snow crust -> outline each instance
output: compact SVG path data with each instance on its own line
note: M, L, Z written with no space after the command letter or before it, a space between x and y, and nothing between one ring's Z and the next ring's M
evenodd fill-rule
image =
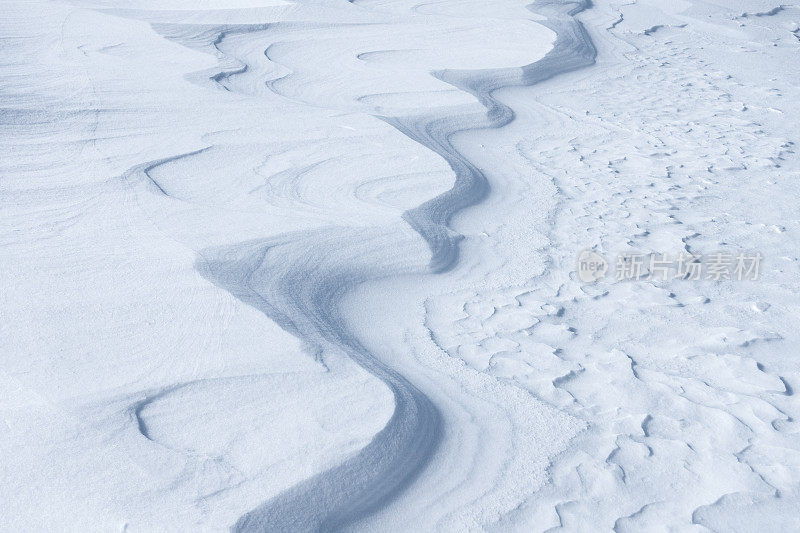
M793 531L800 528L797 319L800 314L797 211L800 6L759 0L473 2L206 0L200 1L8 0L0 6L0 137L5 154L0 160L0 454L0 529L10 531L217 531L544 531L644 530ZM761 252L765 257L759 281L664 280L580 282L574 269L578 253L708 253L721 249Z

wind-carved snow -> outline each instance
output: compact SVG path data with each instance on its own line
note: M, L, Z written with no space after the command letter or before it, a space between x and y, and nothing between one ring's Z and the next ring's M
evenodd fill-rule
M287 330L306 340L316 351L341 350L387 385L395 398L395 412L386 427L355 457L292 488L240 518L235 530L336 530L366 517L395 498L430 460L439 444L442 421L436 406L397 370L369 352L347 328L336 307L346 292L367 280L420 270L403 261L414 245L401 246L408 237L390 227L375 231L324 230L204 252L204 261L198 266L204 275L245 302L260 309ZM396 24L390 40L422 47L408 52L391 49L386 52L354 53L353 46L387 48L386 35L374 36L374 28L326 27L327 38L320 39L318 25L277 25L262 32L226 28L213 43L223 54L243 49L258 50L266 44L265 59L284 68L272 72L260 56L236 57L245 66L221 79L227 90L258 94L270 92L309 104L330 107L339 103L341 111L363 110L366 87L373 90L387 81L396 92L386 93L374 109L382 119L443 158L455 174L454 188L406 213L405 217L431 248L430 271L441 273L451 269L457 257L457 236L446 226L452 214L483 199L487 190L485 176L450 144L450 136L457 131L478 127L499 127L511 121L513 112L492 99L491 92L503 86L528 84L592 63L594 52L580 26L572 20L550 22L557 32L556 52L523 69L468 72L446 69L435 76L474 95L485 110L447 108L443 111L424 107L425 93L416 92L427 84L441 93L441 83L428 77L429 68L479 66L481 61L452 61L436 56L429 60L424 48L437 29L426 23L418 37ZM397 69L405 74L403 82L412 85L420 101L411 117L392 113L397 97ZM393 69L362 72L358 63L349 69L342 56L380 66L387 61ZM567 17L579 7L549 9L552 18ZM454 29L456 39L467 39L477 28ZM409 100L401 97L399 108L408 113ZM482 24L480 31L494 33L491 24ZM309 42L322 42L322 49L309 48ZM175 38L186 43L187 35L179 31ZM475 57L492 63L491 53ZM307 91L323 83L329 90ZM501 58L513 61L507 49ZM455 104L465 105L456 92Z
M2 168L4 289L2 409L6 527L19 530L75 528L289 530L628 530L705 527L716 530L797 530L797 366L792 360L797 309L796 135L797 7L763 1L594 3L372 2L297 3L218 0L119 3L94 0L71 3L8 2L4 7L2 136L11 148ZM578 281L573 270L576 254L592 246L607 252L708 252L724 247L765 252L765 272L758 283Z
M559 202L546 237L552 262L542 275L518 286L481 291L467 290L427 300L426 323L439 346L471 367L517 383L554 406L590 423L591 427L551 466L551 483L503 523L540 529L643 531L671 524L687 528L697 525L723 531L793 530L797 528L797 403L794 397L796 334L791 326L797 306L775 309L788 269L797 274L787 222L796 218L782 193L798 175L795 129L782 120L783 110L796 103L797 87L777 78L763 88L755 58L743 66L725 51L738 48L756 56L771 47L727 33L721 43L699 31L693 18L660 13L657 5L639 4L608 12L609 34L598 33L598 47L611 51L605 69L593 69L591 78L568 76L549 83L547 95L539 95L538 122L547 126L516 145L521 155L559 187ZM664 283L610 282L582 286L574 279L573 265L579 250L595 247L613 253L709 252L723 246L741 250L770 250L774 263L759 281L729 285L679 280ZM640 31L655 19L665 23L657 34ZM788 57L796 52L785 35L778 41ZM728 25L726 12L712 12L714 24Z

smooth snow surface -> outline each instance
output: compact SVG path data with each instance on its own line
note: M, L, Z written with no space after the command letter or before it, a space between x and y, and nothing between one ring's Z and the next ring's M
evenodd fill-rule
M800 531L800 363L800 214L800 125L800 4L752 0L515 1L67 0L4 0L0 6L0 266L0 531ZM579 281L575 260L583 250L649 254L760 252L764 257L759 280L659 279Z

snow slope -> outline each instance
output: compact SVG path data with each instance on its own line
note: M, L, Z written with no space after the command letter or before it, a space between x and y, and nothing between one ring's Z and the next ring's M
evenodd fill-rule
M447 530L794 530L800 527L795 345L798 305L797 128L800 6L760 1L601 2L355 2L76 0L70 3L12 0L3 4L0 133L8 155L0 161L2 292L0 394L3 530ZM591 247L612 254L759 250L766 257L759 281L659 280L580 282L575 273L576 254Z

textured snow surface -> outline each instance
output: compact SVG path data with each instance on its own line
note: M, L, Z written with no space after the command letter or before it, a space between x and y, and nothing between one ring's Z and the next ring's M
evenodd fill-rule
M800 531L800 363L800 206L800 125L800 3L757 0L516 1L60 0L3 0L0 9L0 488L1 531ZM651 280L579 282L575 260L587 248L607 253L760 252L764 258L758 281Z

